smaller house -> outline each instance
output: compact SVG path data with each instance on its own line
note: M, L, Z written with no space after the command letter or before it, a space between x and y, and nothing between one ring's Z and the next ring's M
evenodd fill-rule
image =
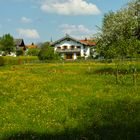
M18 49L23 49L25 52L26 48L26 47L23 39L14 39L14 44L17 50Z

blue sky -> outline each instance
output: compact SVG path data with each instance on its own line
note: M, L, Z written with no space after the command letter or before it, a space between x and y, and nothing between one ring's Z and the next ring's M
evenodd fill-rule
M79 39L86 37L90 37L97 32L96 25L101 26L104 14L110 11L115 11L126 5L130 0L0 0L0 36L9 33L16 38L24 38L26 44L48 41L52 40L50 39L56 40L62 37L67 33Z

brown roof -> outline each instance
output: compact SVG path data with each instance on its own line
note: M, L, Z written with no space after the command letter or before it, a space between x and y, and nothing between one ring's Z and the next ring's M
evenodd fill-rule
M30 49L34 48L38 48L38 46L32 43L31 45L27 45L26 48Z
M85 39L84 40L80 40L80 42L85 44L89 46L95 46L96 44L93 40Z

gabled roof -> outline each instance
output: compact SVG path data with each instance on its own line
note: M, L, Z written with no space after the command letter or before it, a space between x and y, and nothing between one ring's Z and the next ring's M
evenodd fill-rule
M23 39L14 39L14 42L15 46L25 46L24 41Z
M74 38L67 34L66 35L66 36L56 41L51 44L53 46L61 42L62 41L67 40L65 39L69 39L73 41L74 41L83 45L87 45L85 43L78 40Z
M69 39L76 42L86 46L94 46L97 44L92 40L87 40L89 39L82 40L78 40L74 38L67 34L66 35L66 36L56 41L51 44L53 46L59 43L64 40Z

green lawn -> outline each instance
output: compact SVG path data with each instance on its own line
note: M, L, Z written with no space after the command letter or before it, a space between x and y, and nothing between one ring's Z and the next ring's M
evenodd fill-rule
M119 75L119 82L117 85L115 75L105 70L110 70L115 68L115 64L108 64L88 62L75 63L53 64L32 64L9 66L0 67L0 139L20 140L22 139L26 140L31 139L40 140L44 139L57 140L119 140L140 140L140 84L139 71L137 73L135 86L133 82L133 75L129 73L124 75L122 74ZM140 67L140 63L136 66Z

